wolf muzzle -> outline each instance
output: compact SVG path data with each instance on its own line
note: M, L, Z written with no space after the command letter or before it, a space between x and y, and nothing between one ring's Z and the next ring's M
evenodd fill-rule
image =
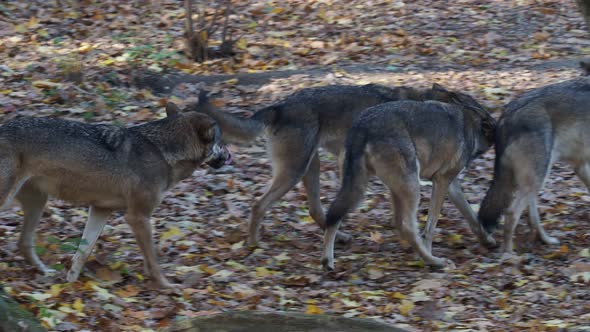
M215 144L207 157L204 162L208 165L216 169L221 168L221 167L230 163L232 158L230 152L225 145L219 144Z

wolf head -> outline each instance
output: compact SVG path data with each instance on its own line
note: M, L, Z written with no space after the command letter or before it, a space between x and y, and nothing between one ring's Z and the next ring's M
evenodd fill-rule
M198 160L206 163L213 168L219 168L231 161L231 155L226 146L221 143L221 135L219 127L215 121L206 114L195 112L182 112L176 104L169 102L166 106L166 114L169 119L178 121L182 123L177 130L186 129L184 134L189 134L189 142L185 142L188 149L192 155L192 160Z

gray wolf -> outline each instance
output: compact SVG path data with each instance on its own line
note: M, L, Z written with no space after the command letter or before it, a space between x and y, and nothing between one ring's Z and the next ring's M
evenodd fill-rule
M403 239L407 240L426 263L436 268L452 265L451 261L433 256L431 252L432 241L441 206L448 191L451 200L468 221L473 232L485 243L494 245L493 238L486 236L464 196L457 176L472 160L487 150L493 143L495 120L475 99L463 93L447 91L448 103L436 101L395 101L372 107L363 112L354 122L347 136L342 167L342 185L326 216L326 226L322 263L325 269L334 270L333 254L335 235L343 217L358 204L364 194L369 176L376 175L390 190L394 214L394 224ZM416 219L420 195L420 179L432 180L433 186L424 240L419 237Z
M500 216L505 215L505 222L502 252L509 254L513 253L513 234L523 210L528 206L530 228L545 244L558 244L559 240L548 235L542 226L537 206L537 196L543 185L552 164L557 161L563 161L572 165L576 173L590 191L590 113L590 77L582 77L532 90L506 105L504 112L499 120L496 132L496 155L493 181L482 203L478 216L480 221L487 232L491 233L496 229Z
M409 87L389 87L373 84L359 86L335 85L302 89L275 104L260 110L248 119L219 111L206 101L206 92L202 90L198 103L186 108L207 114L216 120L221 129L223 142L242 145L250 142L262 134L266 134L269 154L272 162L273 174L272 182L260 199L252 205L248 229L248 245L254 245L258 242L260 223L266 211L301 180L306 190L310 215L321 228L325 230L325 216L320 200L320 163L317 148L322 147L338 157L344 144L346 134L354 119L366 108L387 102L406 99L415 100L445 100L449 98L448 91L436 88L421 90ZM336 236L339 241L345 242L351 239L350 235L338 231Z
M180 113L178 107L170 103L167 107L167 118L127 128L110 125L95 125L60 119L42 118L23 118L12 120L0 126L0 206L9 204L14 198L21 204L24 212L24 223L19 242L19 250L30 263L43 272L49 271L34 251L35 230L49 195L76 204L90 205L89 215L78 250L75 254L67 278L70 282L77 279L109 216L116 210L126 210L125 219L130 226L143 254L146 273L161 287L172 287L162 273L157 263L149 217L162 199L165 191L181 180L190 176L197 167L206 162L213 167L221 167L229 158L229 152L220 142L220 131L214 120L206 115L192 112Z

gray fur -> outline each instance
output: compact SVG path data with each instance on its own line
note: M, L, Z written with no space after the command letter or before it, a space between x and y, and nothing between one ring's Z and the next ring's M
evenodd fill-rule
M258 240L260 223L266 211L287 192L302 180L307 192L310 214L320 228L325 229L325 215L319 199L319 169L318 148L321 147L338 156L344 144L347 132L353 121L364 109L386 102L405 99L418 100L436 99L444 101L450 97L447 91L436 85L431 89L422 90L406 87L397 87L393 88L374 84L359 86L335 85L303 89L275 104L258 111L250 118L244 118L219 111L206 102L205 93L201 93L200 102L188 108L209 115L217 121L221 129L223 141L245 145L263 133L267 136L269 153L273 164L273 181L263 196L252 205L249 227L248 244L255 245ZM339 231L338 239L346 242L351 237Z
M447 191L451 188L453 202L465 216L474 232L481 237L485 235L464 197L456 178L460 172L471 160L487 150L492 145L495 120L472 98L462 93L447 91L451 104L434 101L404 101L390 102L367 109L354 122L348 134L343 165L343 183L326 216L327 231L325 235L322 262L326 269L333 269L333 235L337 230L344 216L355 207L362 196L369 176L376 174L390 190L396 226L403 236L428 265L440 267L453 263L431 255L431 243L441 206ZM425 244L418 235L416 217L419 198L419 179L433 180L433 190L425 234ZM437 90L445 89L438 85Z
M496 133L496 156L493 181L482 203L479 213L479 219L485 229L491 233L497 226L501 215L506 215L506 224L504 234L503 252L512 253L514 230L524 209L529 206L530 224L542 241L548 244L558 244L558 240L547 235L541 224L536 206L537 194L542 188L552 163L560 160L571 164L586 186L590 189L590 111L590 77L583 77L535 89L506 105L505 110L499 121Z
M41 118L23 118L10 121L0 127L0 206L9 204L14 197L23 205L25 222L19 244L21 252L27 260L43 272L48 270L34 252L34 232L48 197L54 197L77 204L90 205L89 219L84 232L84 238L88 244L80 245L68 276L69 281L76 280L97 238L112 211L126 209L126 219L132 229L144 255L148 272L155 282L165 287L171 286L161 272L156 260L149 218L153 210L160 202L165 191L181 180L189 176L208 156L211 166L220 167L229 157L227 150L219 147L220 134L216 124L211 118L203 114L193 113L181 114L169 107L167 118L128 128L106 125L95 125L59 119Z

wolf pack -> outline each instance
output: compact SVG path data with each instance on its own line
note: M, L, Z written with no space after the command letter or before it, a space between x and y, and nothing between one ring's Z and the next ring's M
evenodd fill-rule
M22 207L24 221L18 245L20 254L42 273L51 272L35 252L35 231L49 196L89 207L88 220L66 278L70 282L77 280L108 219L114 211L122 210L143 254L145 273L161 288L178 288L176 284L169 282L158 264L150 218L168 190L203 164L217 169L231 162L231 155L225 144L246 145L265 135L273 173L272 179L263 195L252 203L246 236L247 245L254 246L259 242L261 222L270 207L301 181L307 194L309 214L325 235L321 263L325 270L334 270L334 243L352 241L352 235L338 229L342 221L362 200L370 178L377 176L389 190L392 208L392 225L427 265L436 268L454 267L451 258L433 256L432 243L441 209L447 194L481 244L490 248L498 246L494 234L502 216L504 220L501 253L512 254L515 229L524 210L528 207L528 223L531 233L546 244L554 245L560 242L543 229L536 200L553 162L562 161L571 164L579 178L590 189L590 76L584 76L534 89L507 104L497 121L473 96L435 84L426 89L377 85L331 85L301 89L279 102L259 110L252 117L242 117L219 109L210 102L206 91L201 91L198 101L182 109L168 102L165 118L130 127L85 123L64 119L23 117L8 121L0 126L0 206L6 207L16 200ZM458 177L462 170L493 146L495 150L493 179L478 211L474 211L465 197ZM320 147L338 157L341 186L326 213L320 200ZM421 181L432 181L432 190L425 227L421 232L417 220ZM588 74L590 66L583 62L580 67Z

